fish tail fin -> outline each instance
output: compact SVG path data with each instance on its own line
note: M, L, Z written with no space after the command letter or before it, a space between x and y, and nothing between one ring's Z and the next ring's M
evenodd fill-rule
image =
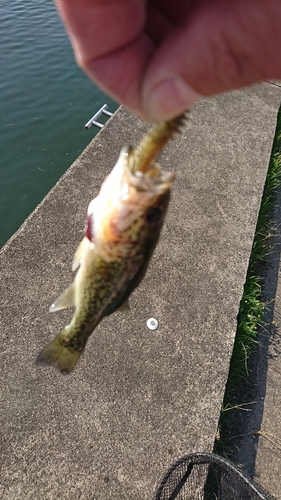
M77 363L83 351L84 350L76 350L71 347L65 345L65 342L62 341L62 336L64 332L61 332L58 336L54 338L51 342L44 347L37 357L35 363L38 365L47 365L52 366L56 368L63 374L69 374L73 370Z

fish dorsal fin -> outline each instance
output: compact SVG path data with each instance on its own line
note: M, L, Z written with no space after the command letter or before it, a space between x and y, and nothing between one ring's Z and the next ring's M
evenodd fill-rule
M79 267L85 251L86 251L87 247L90 242L89 242L88 238L84 237L80 243L75 253L72 265L72 271L74 271Z
M75 306L75 284L73 283L70 287L66 289L64 293L55 300L55 301L50 307L49 312L53 312L64 309L68 307Z
M117 307L116 311L121 312L125 312L130 310L130 307L127 299L126 301L122 303L122 304L118 309Z

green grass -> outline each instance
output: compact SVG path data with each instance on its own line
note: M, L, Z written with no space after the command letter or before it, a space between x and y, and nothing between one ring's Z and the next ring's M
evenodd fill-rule
M266 305L262 300L263 288L262 268L271 250L270 245L270 236L273 230L273 213L276 197L276 192L281 184L281 107L277 117L277 124L268 171L267 175L252 248L246 280L237 320L237 331L231 360L229 373L218 430L218 438L215 444L214 451L219 454L227 455L229 451L228 443L231 432L231 422L230 413L239 409L244 409L243 405L237 403L237 387L250 376L249 371L248 361L254 348L259 341L259 330L265 326L263 322Z

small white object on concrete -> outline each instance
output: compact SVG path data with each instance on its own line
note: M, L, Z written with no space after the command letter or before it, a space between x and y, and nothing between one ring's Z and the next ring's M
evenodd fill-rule
M154 318L149 318L147 321L147 327L151 330L155 330L157 329L159 324L158 325L158 321Z

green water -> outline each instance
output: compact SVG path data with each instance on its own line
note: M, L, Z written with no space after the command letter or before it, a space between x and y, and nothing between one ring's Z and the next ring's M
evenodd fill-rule
M51 0L1 0L0 5L0 190L0 247L7 241L77 157L98 131L96 127L86 130L83 126L103 104L107 103L111 112L117 110L117 104L105 95L77 68L67 36Z

